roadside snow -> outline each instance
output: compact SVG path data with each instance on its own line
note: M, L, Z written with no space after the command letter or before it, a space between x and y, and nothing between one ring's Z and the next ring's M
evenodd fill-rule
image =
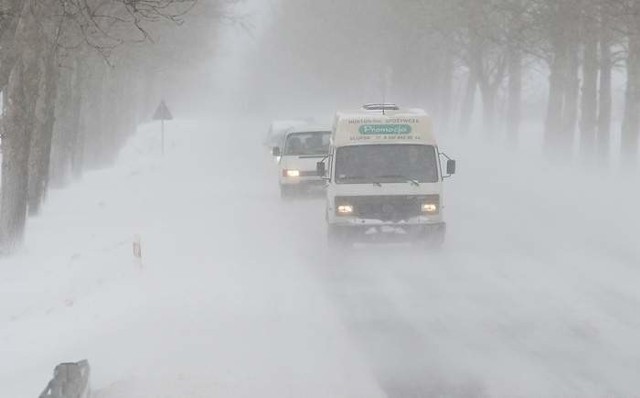
M93 366L93 386L101 397L364 397L382 396L356 350L301 253L289 246L287 233L280 230L279 201L270 171L255 165L266 161L253 138L235 138L225 126L173 121L168 127L167 157L160 157L156 125L144 125L123 151L115 168L91 173L68 189L52 193L43 215L31 221L25 249L15 257L0 261L0 381L4 397L36 397L46 384L56 363L87 358ZM132 257L133 236L141 236L143 256L141 265Z

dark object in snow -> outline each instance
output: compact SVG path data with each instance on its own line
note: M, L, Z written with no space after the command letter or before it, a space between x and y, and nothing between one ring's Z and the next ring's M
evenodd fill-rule
M135 235L133 241L133 252L134 258L138 260L139 261L141 261L142 257L142 252L141 239L139 235Z
M56 366L54 370L54 377L49 383L45 389L38 398L88 398L90 395L90 386L89 382L90 374L90 367L87 359L76 363L63 363Z

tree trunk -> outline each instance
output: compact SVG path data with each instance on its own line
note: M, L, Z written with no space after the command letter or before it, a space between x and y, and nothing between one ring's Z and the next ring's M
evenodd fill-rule
M72 62L69 68L62 69L59 80L59 87L55 110L55 118L51 166L51 184L61 188L66 185L73 179L77 179L81 176L83 168L82 163L84 145L80 142L82 134L80 123L84 117L90 118L94 115L83 116L83 109L90 102L92 97L89 93L98 91L86 86L87 82L85 75L88 67L85 61L81 61L82 55L78 55ZM88 108L85 113L89 113Z
M85 144L84 139L86 132L87 126L85 122L86 118L84 114L86 110L86 105L83 100L84 91L87 86L87 64L77 58L74 67L75 70L71 84L72 89L71 94L71 100L69 130L69 139L67 145L67 151L69 158L71 176L76 180L80 179L84 170L84 154Z
M28 4L26 4L21 15L16 37L17 43L23 51L14 67L8 81L5 111L4 132L2 142L3 151L2 164L2 191L0 195L0 245L3 252L7 253L12 251L22 243L26 221L28 192L29 151L39 84L39 64L38 60L39 44L38 26L35 21Z
M90 80L91 84L87 88L86 95L91 98L91 107L88 113L84 114L86 126L85 132L86 138L83 156L85 160L85 165L90 169L96 169L104 167L108 165L107 156L112 146L111 140L113 140L112 131L117 116L113 108L113 93L114 87L110 78L111 74L107 66L103 64L93 66Z
M27 201L27 190L29 143L31 130L27 127L28 111L26 103L26 96L24 90L24 66L20 60L15 66L9 78L7 89L7 103L5 107L4 130L2 142L2 183L0 213L0 243L4 253L10 252L22 241L26 219Z
M600 79L598 124L596 142L596 150L599 163L602 165L608 166L610 155L610 146L612 107L612 69L613 65L610 34L609 29L610 19L607 14L607 11L601 5L600 42Z
M545 146L548 153L554 154L558 152L558 147L560 144L560 139L562 132L562 123L563 117L565 84L564 73L565 65L564 54L560 53L556 53L553 61L550 67L549 89L546 120L545 121Z
M625 108L622 129L622 157L625 168L631 170L635 170L637 163L640 128L640 33L631 36L629 40L629 51L627 61L627 79L625 101Z
M560 0L554 10L551 32L551 40L553 51L553 58L550 65L549 95L545 125L545 152L552 158L558 160L570 154L577 121L577 116L579 89L579 81L577 75L579 67L579 60L577 56L577 32L567 28L576 25L574 4L567 0Z
M511 48L509 52L508 67L508 72L509 76L508 85L507 124L507 139L509 144L514 148L517 144L520 131L521 119L522 89L522 54L520 50L516 48Z
M594 158L596 144L595 143L598 113L598 67L599 69L597 32L595 30L591 21L585 21L585 37L583 73L580 131L581 136L580 143L580 152L582 159L586 162L591 162Z
M565 85L565 90L564 109L562 127L561 149L563 154L569 154L572 150L578 121L580 94L580 81L579 77L580 61L578 51L579 44L576 31L576 36L572 35L567 48L567 67L565 75L566 80Z
M443 130L448 130L450 126L452 107L454 71L454 61L453 56L450 51L446 50L443 56L443 61L441 67L442 78L440 82L439 98L435 99L440 103L440 110L439 114L440 126Z
M479 84L482 99L483 119L483 128L488 137L495 137L495 119L496 105L497 89L491 86L490 82L484 81Z
M70 130L71 120L73 119L72 106L72 95L73 91L72 80L72 75L76 73L75 68L61 68L58 84L59 88L56 100L55 113L55 121L52 142L52 147L50 165L50 185L60 188L63 187L68 183L69 169L69 157L67 147L67 143Z
M468 133L474 108L476 93L478 85L477 73L473 70L470 70L467 80L466 87L461 108L461 113L459 130L462 135L466 135Z
M21 14L20 10L24 7L24 0L2 0L2 13L0 13L0 87L1 91L7 86L9 78L15 64L19 58L21 50L17 44L16 37Z
M40 85L35 117L35 125L32 136L29 163L29 214L34 215L39 213L41 205L45 198L49 181L49 176L53 128L55 120L55 101L57 93L58 73L56 62L55 49L50 49L46 57L41 57L41 72L43 76Z

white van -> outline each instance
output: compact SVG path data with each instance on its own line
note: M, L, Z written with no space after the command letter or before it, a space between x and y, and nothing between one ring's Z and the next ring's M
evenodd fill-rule
M324 179L317 172L317 162L327 157L329 152L331 132L330 128L326 126L306 126L291 129L287 131L282 142L282 147L275 147L273 155L279 157L279 177L281 197L286 199L301 193L307 193L312 190L324 188L326 184Z
M432 130L431 118L421 109L402 109L390 104L374 105L366 105L358 111L336 114L332 135L330 157L317 164L317 172L328 180L327 193L326 219L328 223L328 242L333 247L344 247L356 242L389 241L400 240L435 248L444 242L445 234L443 180L455 173L456 163L440 152ZM446 158L446 172L442 170L440 158Z

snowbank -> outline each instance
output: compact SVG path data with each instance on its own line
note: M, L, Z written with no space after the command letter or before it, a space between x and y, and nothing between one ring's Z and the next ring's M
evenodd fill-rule
M115 168L87 174L84 180L63 191L53 192L42 216L31 221L25 249L17 257L3 260L0 266L0 381L5 397L35 397L46 384L57 362L88 358L93 366L93 385L102 397L341 397L374 397L381 394L308 265L301 254L287 244L287 233L274 233L281 223L275 210L281 206L261 149L257 141L239 139L224 125L175 122L168 124L167 157L160 157L158 125L143 126L123 151ZM139 264L131 254L134 234L141 236L143 259Z

